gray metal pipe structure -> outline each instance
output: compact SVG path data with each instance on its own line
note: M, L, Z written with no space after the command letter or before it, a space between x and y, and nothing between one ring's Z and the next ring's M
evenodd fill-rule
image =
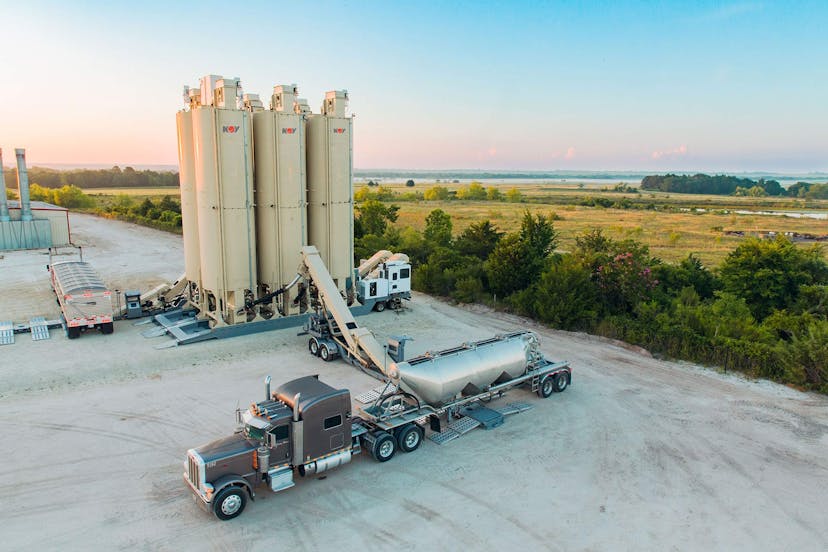
M25 149L19 148L14 151L17 159L18 192L21 212L21 221L31 221L32 217L28 176L25 158Z
M5 181L2 156L2 149L0 149L0 222L6 222L10 221L10 216L7 203Z

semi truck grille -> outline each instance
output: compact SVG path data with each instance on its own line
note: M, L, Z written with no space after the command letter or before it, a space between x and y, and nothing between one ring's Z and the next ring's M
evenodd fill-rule
M200 465L192 456L188 454L188 476L190 481L196 489L202 490L201 487L201 482Z

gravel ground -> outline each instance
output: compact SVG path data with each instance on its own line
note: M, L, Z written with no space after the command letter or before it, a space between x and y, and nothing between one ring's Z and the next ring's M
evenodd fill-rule
M427 440L419 450L380 464L365 456L277 495L263 489L239 519L221 523L195 506L181 478L185 450L233 431L235 409L261 397L264 375L271 374L275 383L316 372L331 385L348 387L356 394L377 384L341 361L326 364L306 354L306 342L294 329L161 350L167 338L145 339L130 321L117 322L114 335L87 334L71 342L56 330L49 341L34 341L20 333L14 345L0 347L0 431L7 446L0 474L2 549L90 549L235 550L360 548L445 550L470 549L635 550L828 550L828 398L690 365L653 359L645 352L589 336L548 330L522 320L478 308L457 308L418 294L407 311L374 313L359 320L381 338L403 331L417 339L407 345L410 355L529 326L540 334L544 351L551 360L569 360L574 370L572 387L545 400L522 390L513 390L504 400L530 402L534 408L489 431L479 429L442 447ZM88 245L85 254L112 287L145 289L181 273L180 238L122 223L72 215L73 234ZM42 254L8 253L0 264L0 319L27 319L53 306Z

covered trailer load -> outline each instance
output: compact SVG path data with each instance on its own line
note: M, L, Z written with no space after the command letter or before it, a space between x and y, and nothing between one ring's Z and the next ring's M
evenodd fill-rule
M52 286L57 298L66 327L67 335L71 340L79 337L81 332L91 328L98 328L103 334L110 334L114 331L112 294L89 263L81 261L62 261L51 263L49 267Z

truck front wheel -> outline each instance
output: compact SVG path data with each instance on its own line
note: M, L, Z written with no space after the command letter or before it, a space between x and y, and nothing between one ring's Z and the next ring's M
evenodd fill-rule
M385 302L383 301L382 301L375 303L374 310L378 312L382 312L385 310L386 306Z
M315 337L311 337L308 344L309 350L312 355L317 356L319 355L319 344L316 338Z
M213 511L217 518L221 520L230 520L240 515L244 510L247 500L246 491L238 487L226 487L219 492L213 501Z
M379 462L385 462L389 460L394 456L396 449L396 443L394 437L388 433L384 431L377 433L372 452L373 457Z

